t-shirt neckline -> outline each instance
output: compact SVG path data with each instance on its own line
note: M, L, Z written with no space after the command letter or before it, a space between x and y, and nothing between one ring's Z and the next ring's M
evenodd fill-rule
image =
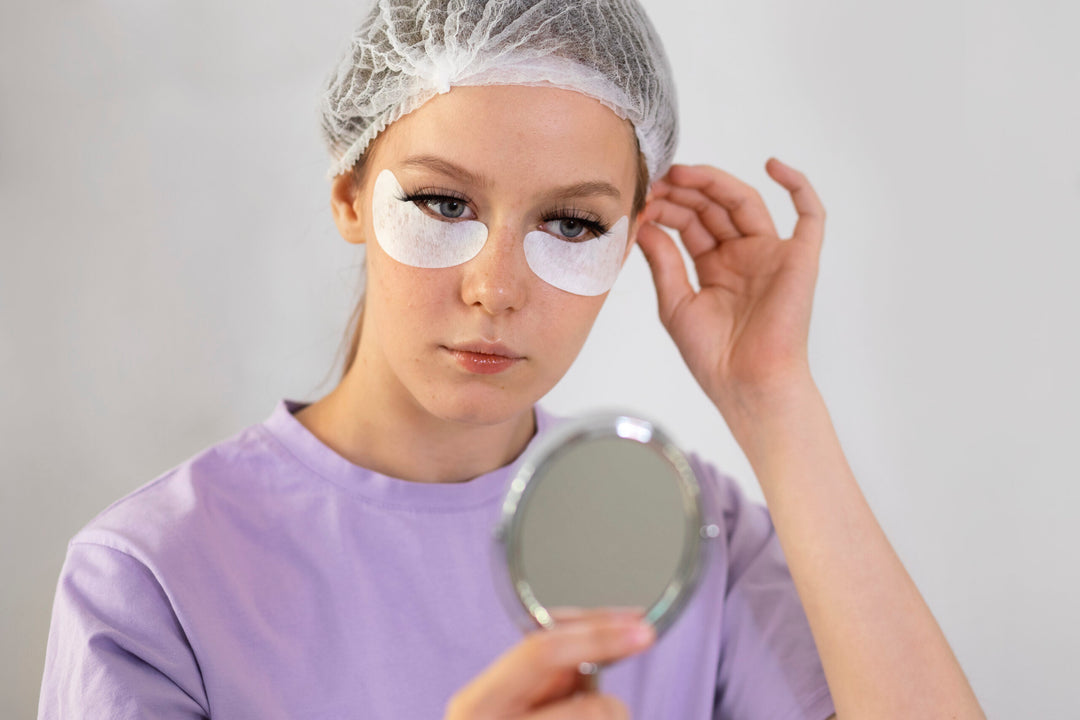
M506 465L467 481L447 483L409 481L379 473L351 462L323 443L295 418L294 414L311 403L282 398L261 426L301 464L320 477L347 491L384 506L413 510L464 510L496 501L503 496L509 479L516 470L525 454L549 426L551 418L541 407L533 406L537 429L522 454Z

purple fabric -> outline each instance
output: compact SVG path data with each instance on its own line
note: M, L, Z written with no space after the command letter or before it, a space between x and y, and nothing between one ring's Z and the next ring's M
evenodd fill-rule
M110 506L71 539L55 597L38 718L215 718L304 719L309 718L440 719L447 699L521 637L493 587L491 531L512 465L460 484L426 484L382 476L352 464L321 443L292 416L302 404L283 399L267 419L210 448ZM824 719L834 711L817 653L766 509L746 499L731 479L694 457L695 468L712 488L709 513L723 528L698 593L654 649L604 670L601 688L622 698L636 718ZM560 421L537 407L538 437Z

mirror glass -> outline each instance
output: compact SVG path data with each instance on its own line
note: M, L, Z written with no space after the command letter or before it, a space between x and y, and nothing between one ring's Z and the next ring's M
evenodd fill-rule
M532 479L536 484L521 519L518 551L521 577L527 580L538 603L546 607L654 606L678 570L686 543L683 494L678 483L669 477L672 469L662 456L647 445L620 438L596 438L590 442L574 442L552 455Z
M660 634L674 621L695 588L703 562L704 541L718 534L715 525L706 524L699 482L684 455L653 422L613 412L564 423L543 442L530 449L508 489L496 533L498 581L511 612L524 630L553 626L561 616L573 614L576 609L604 607L639 607Z

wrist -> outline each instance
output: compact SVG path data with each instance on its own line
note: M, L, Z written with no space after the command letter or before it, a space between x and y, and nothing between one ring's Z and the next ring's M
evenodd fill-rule
M800 366L787 371L770 373L768 377L752 382L731 382L716 391L712 400L729 425L756 424L782 413L788 412L802 405L820 394L808 366Z
M759 458L765 457L788 439L807 430L809 425L816 425L824 408L824 401L809 371L805 368L789 373L772 375L768 382L729 386L713 400L738 443L752 464L756 465Z

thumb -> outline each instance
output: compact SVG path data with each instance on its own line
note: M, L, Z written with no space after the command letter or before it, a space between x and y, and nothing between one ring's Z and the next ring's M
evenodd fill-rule
M678 307L694 296L694 290L689 280L685 263L682 256L669 234L653 223L645 223L640 228L637 235L637 243L640 247L650 268L657 294L659 315L663 324L668 327Z

